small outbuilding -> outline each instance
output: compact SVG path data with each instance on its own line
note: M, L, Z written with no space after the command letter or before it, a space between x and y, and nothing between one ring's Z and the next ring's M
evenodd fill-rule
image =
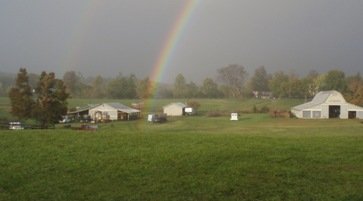
M185 115L185 108L188 106L182 103L178 102L176 103L171 103L163 107L163 113L167 115L168 116L181 116Z
M340 92L334 90L329 91L322 91L316 94L312 101L293 107L291 111L297 118L310 119L326 119L330 118L351 119L360 118L358 119L363 119L363 107L348 103L344 98Z

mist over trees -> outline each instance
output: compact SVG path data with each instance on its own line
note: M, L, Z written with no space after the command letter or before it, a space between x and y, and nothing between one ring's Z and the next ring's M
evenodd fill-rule
M336 90L342 93L348 101L359 105L363 105L363 80L360 74L352 75L347 76L342 70L333 70L323 73L319 73L313 70L303 77L290 72L288 73L284 71L268 72L264 66L258 67L250 74L243 65L235 64L231 64L217 70L215 78L207 77L202 79L198 82L191 81L181 73L176 76L173 83L153 83L148 77L140 79L133 75L124 75L120 73L116 76L111 78L100 75L93 77L85 77L79 72L69 71L65 73L62 78L67 94L72 98L102 98L125 99L167 98L183 98L187 99L196 98L247 98L254 97L258 94L268 93L275 98L291 98L310 99L317 93L322 90ZM9 76L0 73L0 96L7 96L12 86L20 87L15 78L9 79ZM32 73L27 73L28 81L30 89L35 89L37 81L42 76ZM12 94L19 93L13 90ZM149 89L152 85L155 89Z

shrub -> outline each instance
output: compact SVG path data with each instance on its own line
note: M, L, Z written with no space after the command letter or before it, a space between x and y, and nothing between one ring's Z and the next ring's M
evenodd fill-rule
M191 100L187 102L187 105L190 107L194 108L196 110L201 106L199 102L194 100Z
M226 112L220 111L211 111L207 113L207 116L210 117L215 117L226 116Z

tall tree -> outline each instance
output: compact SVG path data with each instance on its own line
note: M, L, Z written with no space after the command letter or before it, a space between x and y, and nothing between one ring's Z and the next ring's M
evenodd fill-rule
M336 90L340 92L344 92L346 89L346 84L345 73L339 70L332 70L327 72L324 78L325 78L321 87L321 90Z
M269 80L269 76L266 71L264 66L262 66L256 69L254 74L251 79L251 90L254 91L262 92L265 91L269 91L269 87L268 84Z
M12 114L20 119L26 119L31 118L32 112L32 108L34 104L32 90L29 84L29 80L27 70L24 68L20 68L19 72L16 79L15 86L11 88L9 92L9 96L11 104L11 112Z
M95 98L104 98L106 94L105 89L106 89L105 84L105 82L102 76L98 75L92 82L91 91L90 97Z
M136 86L135 81L136 83L136 77L133 75L128 76L130 77L125 77L121 75L123 74L119 74L119 76L114 79L110 81L107 87L108 96L112 98L135 98L136 96Z
M199 87L193 82L191 82L187 84L186 87L186 92L185 97L188 98L194 98L199 96Z
M203 96L203 97L210 98L216 98L221 96L221 93L218 88L218 84L212 79L210 78L205 78L201 87L201 92Z
M179 73L176 77L175 80L174 84L173 93L174 98L182 98L186 97L187 90L187 86L186 81L183 75Z
M36 89L36 93L37 97L35 106L34 111L34 118L40 122L42 128L47 128L53 125L62 119L62 115L65 115L67 111L67 99L70 95L66 92L66 88L62 80L56 79L55 74L51 73L47 74L46 72L42 72Z
M64 84L66 87L67 91L71 96L75 97L79 97L81 93L81 76L77 75L78 74L74 71L67 71L63 76L63 80Z
M286 97L288 93L288 88L287 88L289 84L289 76L287 75L282 71L277 71L279 72L274 73L272 78L269 83L269 86L274 96L277 97L281 98L282 97Z
M230 90L232 98L233 97L242 97L243 93L243 88L244 90L246 80L248 75L247 72L243 66L235 64L231 65L229 65L225 67L218 69L218 77Z
M359 73L355 75L347 78L347 89L345 93L346 100L354 104L358 105L363 106L363 79Z
M149 98L153 90L149 88L152 87L152 84L148 77L145 78L141 80L138 80L136 86L136 93L138 98L140 99L144 99Z
M320 76L318 72L314 70L311 70L308 74L303 80L303 82L305 86L305 99L314 97L319 91L320 85L321 84L320 80L321 80Z

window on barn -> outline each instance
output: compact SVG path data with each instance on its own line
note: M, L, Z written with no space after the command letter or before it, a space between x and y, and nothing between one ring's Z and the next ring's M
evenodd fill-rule
M303 111L303 118L311 118L311 111Z
M321 111L313 111L313 118L321 118Z

